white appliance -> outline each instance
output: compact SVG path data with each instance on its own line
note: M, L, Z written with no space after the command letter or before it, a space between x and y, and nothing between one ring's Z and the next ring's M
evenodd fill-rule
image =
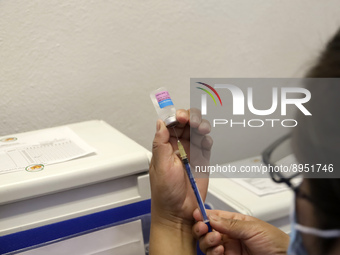
M0 254L8 254L20 252L28 254L36 249L32 254L38 254L43 245L56 245L57 241L64 240L63 245L67 245L69 238L81 238L80 234L93 233L88 241L82 241L84 247L88 254L108 254L116 249L121 254L131 254L124 247L134 247L132 254L145 254L142 231L144 225L150 225L143 217L150 213L150 190L148 172L151 155L149 151L101 120L94 120L68 125L66 126L88 145L95 148L96 152L86 156L56 164L46 165L42 171L36 172L31 172L23 170L0 174ZM35 136L54 128L23 133L27 136ZM51 248L48 254L61 254L60 246L54 253ZM100 236L101 231L105 237L112 235L105 243ZM21 136L19 133L11 137Z

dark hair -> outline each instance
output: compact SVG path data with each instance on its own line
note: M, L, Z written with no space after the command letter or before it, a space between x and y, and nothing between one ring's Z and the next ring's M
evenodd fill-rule
M307 86L316 99L314 102L310 102L310 106L315 109L316 115L313 114L313 118L307 119L303 116L298 116L302 123L293 131L293 148L297 154L297 159L303 163L315 162L324 159L329 163L333 162L340 162L340 144L340 120L337 119L340 117L340 85L331 84L325 84L325 86ZM318 215L317 219L318 228L325 229L340 229L340 179L308 179L309 184L315 207L316 212ZM340 78L340 29L330 41L318 59L316 64L307 74L307 78ZM324 254L329 253L333 248L337 238L331 239L324 239L320 238L319 247ZM333 145L326 147L327 139L323 138L327 136L333 141ZM301 152L302 146L309 147L305 153ZM336 164L338 166L334 171L340 171L340 163ZM324 150L324 155L320 155L320 150ZM327 114L327 110L331 110L332 114ZM318 146L321 148L313 148L314 147Z
M309 179L308 181L311 193L311 195L316 203L315 207L315 211L318 215L317 219L318 228L323 229L340 229L339 210L340 212L340 198L339 194L340 186L340 179ZM320 250L324 253L321 254L328 254L332 249L338 238L330 238L328 239L320 238L318 245Z
M325 49L322 53L317 61L317 64L307 73L307 77L312 78L340 78L340 28L335 35L328 43Z

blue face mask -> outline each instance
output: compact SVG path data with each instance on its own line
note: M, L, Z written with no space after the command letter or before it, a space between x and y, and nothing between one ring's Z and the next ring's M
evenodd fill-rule
M296 225L297 225L296 218L296 213L294 209L292 216L291 214L291 226L290 241L287 253L287 255L308 255L308 254L303 243L302 237L300 232L297 230Z
M339 229L327 230L322 230L314 228L303 226L297 223L296 220L296 212L294 207L291 213L291 228L290 241L287 253L287 255L308 255L307 251L303 243L301 233L317 236L321 238L333 238L340 237L340 231Z

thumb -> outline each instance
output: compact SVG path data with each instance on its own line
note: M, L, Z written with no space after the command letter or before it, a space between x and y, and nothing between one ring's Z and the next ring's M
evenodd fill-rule
M245 240L250 238L256 235L259 231L259 227L257 223L252 221L248 221L233 219L228 219L222 218L214 214L210 214L212 215L209 215L210 223L213 229L223 234L227 234L230 238L237 239Z
M163 159L161 158L169 158L170 155L171 157L172 151L172 147L169 142L170 134L163 121L159 119L158 121L157 119L157 129L153 142L152 150L154 163L157 164Z

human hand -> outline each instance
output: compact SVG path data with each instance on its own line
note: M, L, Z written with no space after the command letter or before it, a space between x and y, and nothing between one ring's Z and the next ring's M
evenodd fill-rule
M215 231L208 233L208 227L201 221L202 219L200 213L197 208L194 212L193 216L198 222L193 226L192 231L195 238L199 240L200 248L205 254L228 255L273 255L286 254L289 243L289 236L279 229L268 223L253 217L237 213L215 210L209 210L208 213L211 226Z
M192 214L197 205L196 199L185 170L181 160L176 154L177 149L177 142L176 133L188 155L189 163L191 159L197 164L205 165L209 163L212 140L210 136L207 136L211 129L210 123L202 119L199 109L193 109L189 110L177 110L176 117L179 123L175 128L175 132L172 128L167 129L163 121L157 120L157 131L153 143L153 155L150 166L150 176L152 199L152 221L160 221L164 224L179 223L188 225L190 232L193 222ZM196 181L203 200L206 196L208 183L208 178L203 178ZM191 141L190 138L190 128L191 130Z

